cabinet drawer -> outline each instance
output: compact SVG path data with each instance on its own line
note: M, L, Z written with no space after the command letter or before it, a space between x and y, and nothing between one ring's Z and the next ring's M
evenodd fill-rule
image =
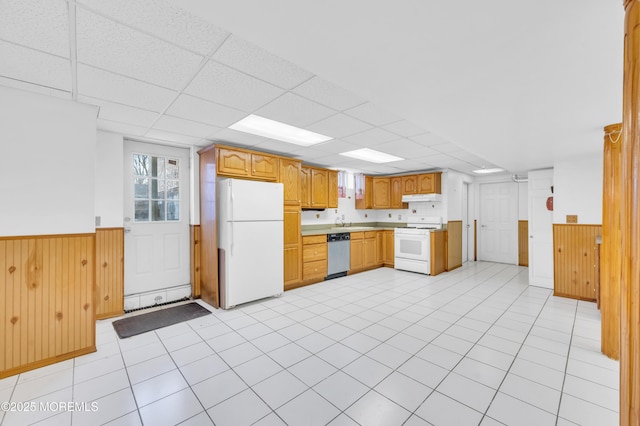
M302 237L302 241L304 245L311 244L327 243L327 236L325 235L314 235L312 236L304 236Z
M318 260L320 261L308 262L303 263L303 280L314 278L322 278L326 276L327 268L327 260Z
M364 237L364 232L351 232L350 235L350 239L353 240L363 239Z
M326 262L327 256L327 243L317 244L307 245L303 246L303 262L308 262L312 261L325 260Z
M376 238L378 231L367 231L365 232L364 233L364 237L365 239L372 238Z

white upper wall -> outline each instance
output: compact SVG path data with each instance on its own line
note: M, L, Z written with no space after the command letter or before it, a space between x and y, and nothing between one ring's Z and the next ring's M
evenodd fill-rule
M601 153L573 158L568 161L554 163L554 202L553 223L566 223L566 215L578 215L578 224L602 224L602 187L603 157Z
M123 227L123 213L124 185L123 181L124 177L123 170L123 139L122 135L108 132L99 131L97 135L96 166L96 182L95 189L96 193L95 202L95 215L100 217L100 228L119 227Z
M84 233L94 233L96 130L97 108L87 105L0 86L0 129L2 141L0 145L0 190L3 206L0 210L0 236L21 236Z

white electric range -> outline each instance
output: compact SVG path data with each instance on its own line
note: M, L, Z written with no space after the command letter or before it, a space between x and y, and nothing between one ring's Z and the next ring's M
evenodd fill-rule
M395 228L394 235L394 268L409 271L426 274L430 274L430 230L442 229L442 217L414 216L408 216L407 228Z

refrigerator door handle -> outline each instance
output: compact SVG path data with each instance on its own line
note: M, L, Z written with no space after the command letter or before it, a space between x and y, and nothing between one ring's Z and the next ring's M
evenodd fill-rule
M233 256L234 243L233 232L233 222L229 222L230 238L230 255Z
M230 204L228 212L229 214L229 220L232 221L233 221L234 203L234 196L233 191L230 191Z

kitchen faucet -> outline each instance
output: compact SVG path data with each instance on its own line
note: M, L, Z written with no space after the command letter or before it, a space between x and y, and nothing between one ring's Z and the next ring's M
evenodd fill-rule
M340 222L342 227L345 227L346 223L344 220L340 219L340 217L338 216L335 221L335 225L340 225Z

